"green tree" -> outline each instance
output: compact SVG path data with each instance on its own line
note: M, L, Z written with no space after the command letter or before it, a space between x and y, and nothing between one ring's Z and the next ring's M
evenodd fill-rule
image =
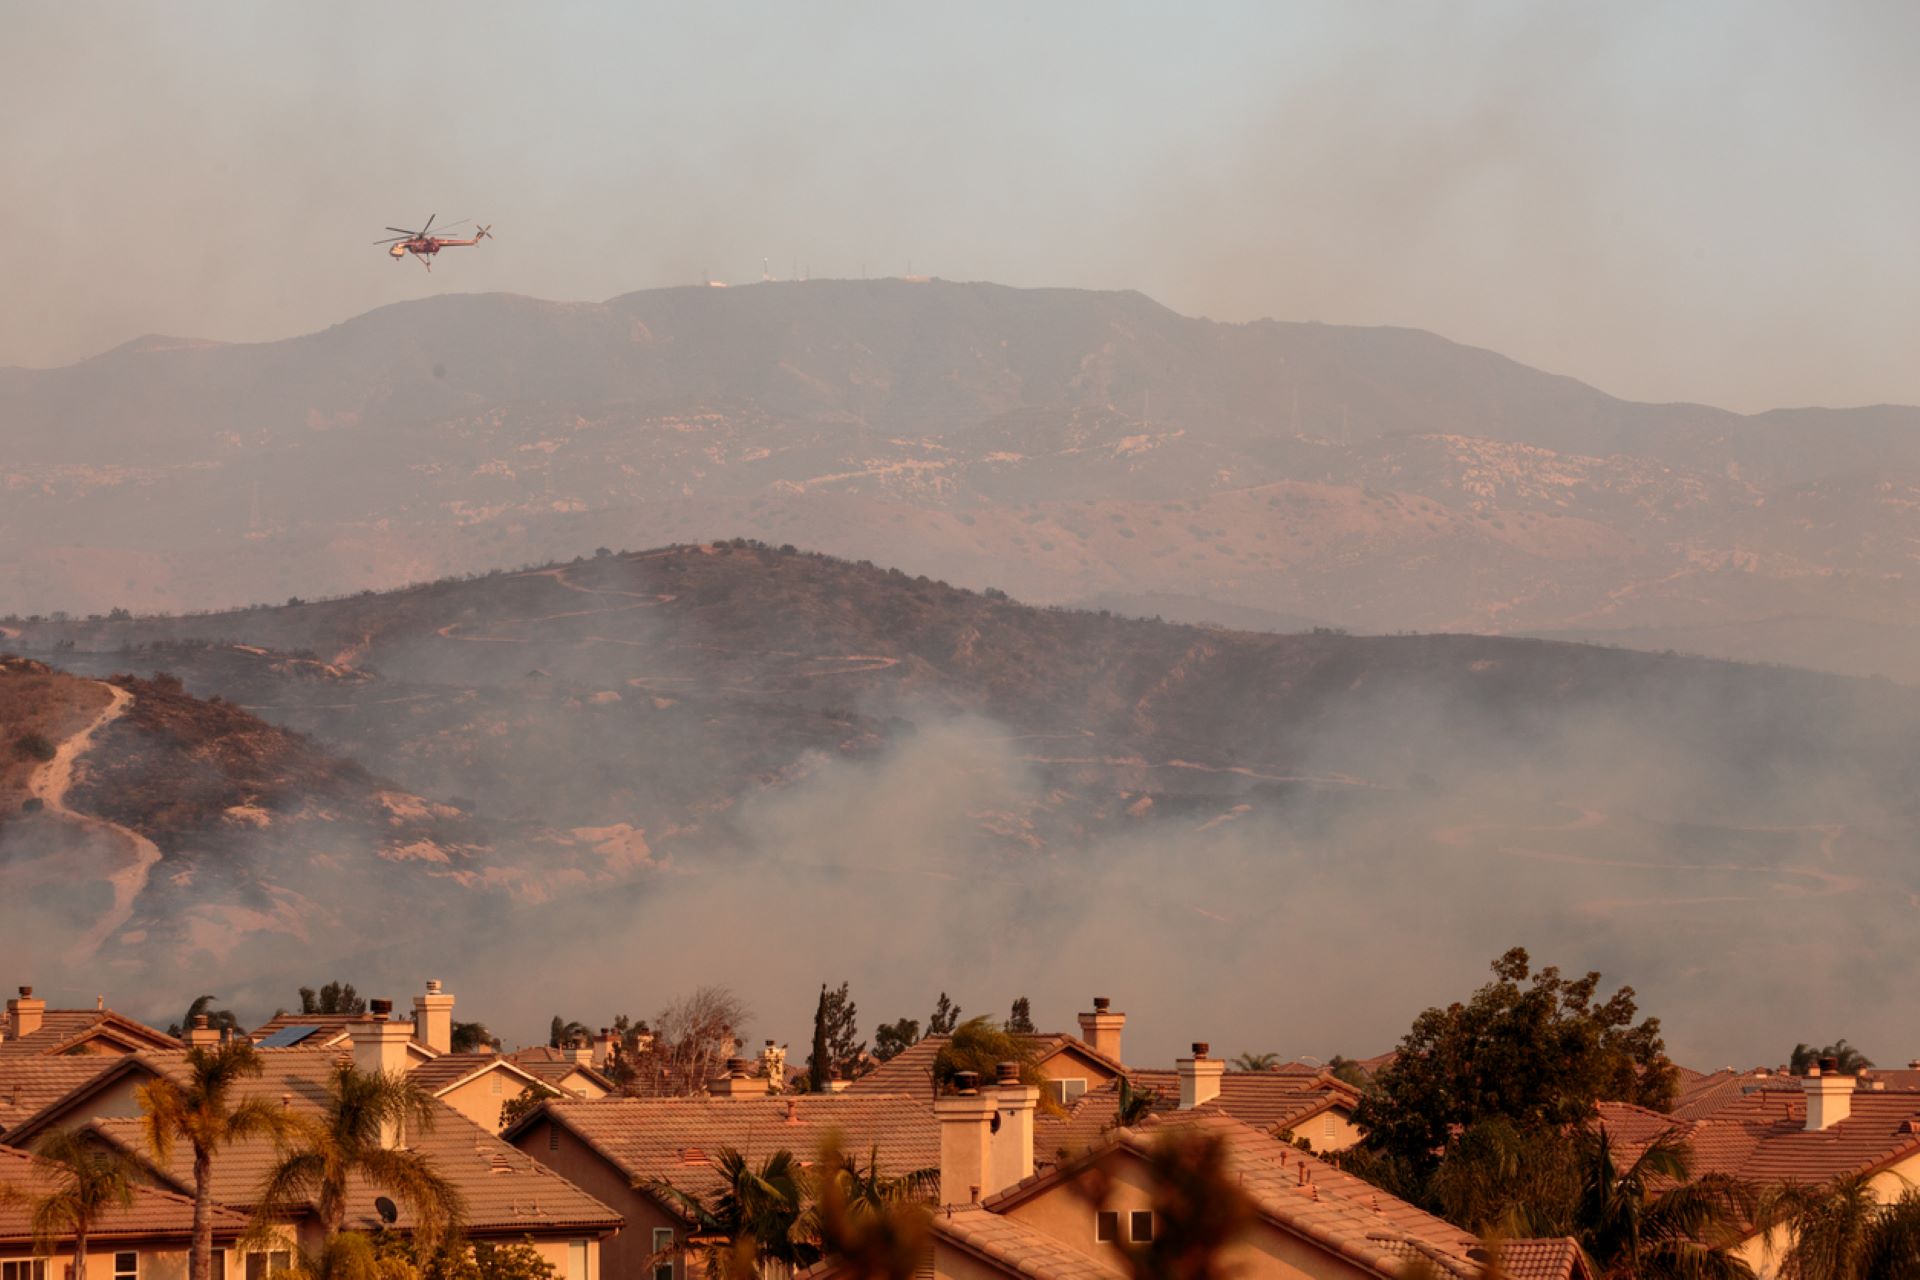
M1013 1002L1009 1017L1005 1024L1005 1028L1009 1033L1035 1035L1036 1029L1031 1016L1030 1000L1025 996L1020 996Z
M453 1053L469 1053L499 1047L499 1041L481 1021L454 1021L451 1026L450 1047Z
M939 996L935 1009L928 1019L926 1030L926 1036L942 1036L951 1035L958 1024L961 1011L960 1006L952 1002L943 990Z
M305 987L298 988L301 1004L300 1012L304 1015L360 1015L366 1012L366 1000L358 995L353 985L336 980L327 983L316 992L313 988Z
M1785 1186L1771 1193L1760 1207L1759 1222L1781 1227L1785 1244L1779 1259L1779 1280L1903 1280L1920 1274L1920 1189L1906 1188L1896 1201L1880 1204L1867 1176L1858 1175L1839 1178L1818 1187Z
M1011 1033L988 1016L982 1015L958 1025L935 1057L933 1072L936 1090L952 1089L955 1075L960 1072L972 1072L985 1082L993 1082L1000 1062L1017 1063L1022 1082L1042 1089L1041 1106L1057 1112L1058 1106L1046 1090L1047 1079L1038 1067L1036 1049L1031 1039Z
M816 1092L824 1090L826 1081L835 1078L851 1079L857 1074L866 1059L866 1045L857 1033L857 1008L851 997L849 984L844 982L836 989L829 989L823 983L815 1014L813 1046L809 1059L809 1086Z
M568 1020L556 1014L552 1019L550 1025L549 1048L570 1048L591 1043L592 1031L585 1024L575 1020Z
M1805 1076L1825 1059L1835 1059L1838 1074L1857 1075L1861 1070L1873 1067L1874 1063L1843 1037L1826 1047L1816 1047L1803 1043L1797 1044L1791 1055L1789 1064L1791 1073L1798 1076Z
M788 1150L775 1151L756 1169L735 1149L722 1147L712 1161L723 1185L707 1199L676 1187L667 1179L653 1179L642 1185L654 1195L679 1207L695 1224L687 1242L675 1245L675 1252L698 1259L709 1276L735 1276L753 1273L757 1259L767 1259L796 1271L819 1260L820 1250L806 1235L803 1219L810 1184L804 1166Z
M920 1021L903 1017L893 1023L880 1025L876 1030L873 1043L873 1057L884 1063L919 1041Z
M1119 1127L1129 1127L1145 1119L1158 1104L1161 1096L1159 1090L1151 1088L1137 1089L1130 1078L1123 1075L1118 1080L1115 1125Z
M383 1140L388 1130L432 1129L438 1106L411 1077L397 1073L364 1072L345 1062L332 1070L326 1086L326 1101L318 1115L296 1114L292 1141L266 1178L257 1215L262 1222L280 1221L310 1203L329 1241L344 1227L347 1198L356 1180L362 1180L393 1195L413 1215L415 1235L426 1245L458 1229L465 1211L461 1195L422 1153Z
M523 1090L521 1094L503 1103L498 1127L501 1132L516 1123L525 1115L546 1100L563 1096L559 1091L541 1083L536 1083Z
M1657 1017L1637 1021L1633 989L1623 986L1605 1001L1596 1001L1599 973L1566 980L1554 966L1532 973L1527 951L1515 947L1493 963L1494 980L1478 990L1467 1003L1429 1009L1416 1019L1393 1062L1377 1073L1355 1116L1370 1147L1429 1172L1457 1133L1483 1119L1501 1115L1522 1131L1541 1126L1569 1127L1587 1121L1602 1098L1665 1110L1677 1089L1677 1071L1665 1056Z
M1249 1072L1264 1072L1273 1070L1280 1064L1281 1058L1278 1053L1268 1052L1243 1052L1231 1061L1231 1065L1237 1070Z
M237 1038L215 1046L188 1049L182 1078L158 1076L136 1089L145 1143L161 1161L168 1159L176 1143L184 1143L192 1154L194 1195L193 1236L189 1259L189 1280L210 1280L212 1273L212 1183L214 1162L223 1150L237 1142L261 1138L283 1139L291 1133L291 1118L283 1107L264 1097L241 1097L243 1082L260 1076L264 1067L252 1042Z
M211 995L202 995L193 1000L182 1019L168 1027L168 1034L177 1038L184 1038L187 1030L192 1029L198 1016L206 1015L210 1028L236 1035L245 1034L236 1016L231 1010L213 1008L213 1002L219 998Z
M133 1161L118 1149L99 1144L73 1131L54 1131L34 1149L30 1167L45 1190L25 1193L12 1186L0 1186L0 1200L21 1200L28 1206L30 1227L36 1252L51 1254L66 1237L73 1238L73 1280L86 1280L89 1238L97 1224L115 1208L132 1209L139 1172Z
M1326 1065L1326 1070L1332 1077L1357 1089L1363 1089L1368 1085L1370 1078L1366 1069L1357 1061L1337 1053Z

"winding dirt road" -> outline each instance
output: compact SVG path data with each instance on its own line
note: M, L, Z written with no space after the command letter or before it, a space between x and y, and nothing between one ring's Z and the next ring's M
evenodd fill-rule
M135 902L146 887L152 867L161 860L161 853L150 840L122 826L69 808L65 799L72 785L76 761L91 748L96 734L123 714L134 699L126 690L102 683L111 700L88 724L62 742L52 758L35 771L26 784L30 796L41 801L46 814L87 829L126 849L128 864L106 877L113 888L113 904L87 933L75 941L73 959L92 957L104 942L130 918Z

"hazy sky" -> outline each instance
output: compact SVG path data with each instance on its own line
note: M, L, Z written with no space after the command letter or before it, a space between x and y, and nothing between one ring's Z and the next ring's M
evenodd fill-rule
M66 363L145 332L260 340L316 329L387 302L443 290L500 290L592 301L646 286L775 275L903 274L1141 290L1188 314L1419 325L1638 398L1691 398L1747 409L1790 403L1920 402L1920 76L1920 6L1903 3L1638 2L1118 4L449 5L188 3L102 7L0 2L0 282L0 364ZM385 259L369 241L430 214L495 222L498 243L443 255L434 274Z

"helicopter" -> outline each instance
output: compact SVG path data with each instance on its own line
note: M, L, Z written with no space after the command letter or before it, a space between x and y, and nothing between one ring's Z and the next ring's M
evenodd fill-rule
M430 273L432 256L445 247L476 245L483 239L491 238L490 225L478 226L470 238L458 238L430 234L437 214L429 217L425 226L417 231L388 226L387 230L400 233L395 237L373 243L391 246L388 251L392 259L399 260L410 253L418 257Z

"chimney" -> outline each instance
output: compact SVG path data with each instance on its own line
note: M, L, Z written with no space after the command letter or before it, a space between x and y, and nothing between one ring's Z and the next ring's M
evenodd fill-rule
M33 998L33 988L29 986L19 986L17 999L9 999L7 1003L8 1023L8 1035L10 1039L18 1039L32 1034L41 1027L46 1006L45 1001Z
M852 1081L844 1076L840 1069L834 1069L829 1075L825 1083L825 1092L831 1094L837 1094L845 1092L851 1088Z
M1110 998L1102 996L1093 998L1093 1010L1078 1015L1082 1041L1098 1052L1116 1062L1123 1062L1121 1055L1122 1032L1126 1021L1126 1014L1110 1011Z
M349 1025L354 1068L366 1073L402 1074L409 1069L408 1045L411 1038L409 1024L391 1020L392 1002L387 999L374 999L369 1002L369 1014ZM381 1146L393 1150L400 1145L401 1133L397 1124L389 1122L382 1125Z
M991 1125L989 1180L982 1190L982 1195L991 1195L1034 1174L1034 1120L1040 1092L1038 1088L1021 1082L1018 1063L1004 1062L997 1065L997 1079L994 1091L998 1125Z
M1850 1114L1855 1082L1854 1077L1840 1074L1836 1058L1826 1057L1810 1069L1803 1082L1806 1105L1805 1129L1810 1132L1825 1130L1847 1119Z
M1208 1058L1209 1043L1205 1042L1194 1042L1191 1047L1193 1057L1176 1060L1180 1089L1179 1110L1191 1110L1213 1100L1218 1097L1225 1066L1224 1061Z
M726 1072L709 1083L708 1092L712 1097L725 1098L765 1097L768 1090L768 1083L764 1078L752 1075L748 1059L735 1057L728 1059Z
M762 1074L768 1081L770 1092L784 1092L786 1085L786 1046L777 1046L773 1040L766 1040L760 1056Z
M187 1034L186 1039L190 1048L200 1048L209 1049L217 1047L221 1039L220 1031L211 1027L209 1016L205 1014L196 1014L193 1019L193 1024Z
M592 1048L591 1065L599 1071L607 1068L615 1055L613 1047L615 1039L610 1028L602 1027L594 1038Z
M953 1077L957 1092L935 1098L934 1109L940 1132L940 1200L945 1205L976 1203L992 1173L992 1128L998 1110L995 1098L979 1092L977 1074L963 1071Z
M453 995L443 992L441 980L429 979L426 983L425 994L415 996L412 1001L415 1014L413 1038L426 1048L437 1054L451 1053Z

